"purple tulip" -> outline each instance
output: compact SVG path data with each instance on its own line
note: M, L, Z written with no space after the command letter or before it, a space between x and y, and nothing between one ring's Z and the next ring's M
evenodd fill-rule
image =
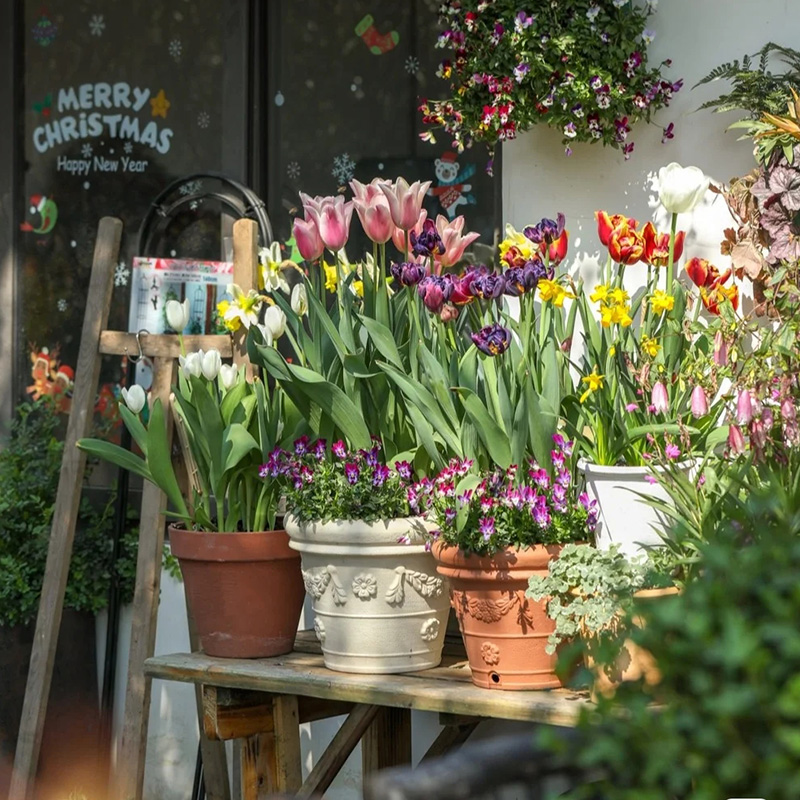
M690 406L692 415L696 418L700 418L708 414L709 408L706 394L702 386L698 385L693 389Z
M452 283L439 276L431 275L424 278L418 285L417 290L425 305L431 312L436 313L440 312L445 301L449 299L451 293L453 288Z
M511 331L496 323L482 328L478 333L472 334L471 338L478 349L485 354L492 356L496 356L505 352L511 344Z
M563 213L559 212L556 221L544 217L537 225L524 227L523 233L527 239L535 243L540 244L544 242L548 245L559 238L563 233L565 225L565 217Z
M426 276L426 271L425 267L415 262L402 262L400 263L393 263L390 268L393 277L402 285L408 287L417 285Z
M664 413L668 411L669 401L665 385L660 380L653 385L651 396L651 403L655 413Z
M741 425L747 425L753 417L753 409L751 396L749 390L745 389L739 392L737 398L737 422Z
M352 462L346 463L344 468L345 476L347 480L351 485L355 484L358 480L360 473L359 467L356 463Z
M504 276L496 273L488 273L490 274L476 276L472 281L470 289L473 296L486 300L491 300L496 299L503 295L506 285L506 281Z
M441 237L438 232L435 222L431 219L426 219L419 235L413 230L410 233L410 239L411 249L414 255L424 257L429 257L435 255L442 255L445 251Z

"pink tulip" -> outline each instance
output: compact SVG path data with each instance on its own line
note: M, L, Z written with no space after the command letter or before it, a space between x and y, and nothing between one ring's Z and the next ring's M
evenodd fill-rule
M406 248L406 235L414 232L417 237L422 233L424 223L427 219L427 211L423 209L414 225L407 232L398 227L395 227L392 236L393 243L400 253L404 253ZM413 261L414 257L409 251L409 259Z
M718 330L715 335L714 342L714 361L717 366L724 366L727 364L728 356L728 351L727 344L721 331Z
M745 442L741 429L736 425L731 425L729 431L728 444L732 452L737 455L743 453L745 449Z
M663 413L668 410L669 402L666 387L660 380L653 385L651 399L651 403L655 412L658 413Z
M302 196L307 221L315 223L321 239L325 247L333 252L337 252L345 246L349 236L349 230L353 209L353 200L346 203L343 197L341 195L334 197L316 198L312 200L306 196Z
M395 229L392 219L388 201L379 187L383 183L387 182L376 178L369 184L365 185L355 180L349 182L354 194L353 203L365 232L371 241L382 244L389 240L393 236Z
M691 397L691 413L695 418L699 418L708 414L709 408L706 394L702 386L698 385L693 390Z
M316 225L313 221L306 221L298 217L294 219L293 229L293 233L298 249L300 253L306 261L311 261L315 260L321 256L323 252L324 246Z
M465 222L463 215L457 217L451 221L443 215L438 215L436 219L436 227L444 245L445 251L440 260L441 267L452 267L462 258L466 248L481 235L473 231L462 236L462 232Z
M312 197L300 191L299 195L304 209L304 216L307 221L309 218L309 209L313 209L317 212L321 211L322 203L326 198L319 196Z
M747 425L751 420L753 416L753 410L751 396L748 390L744 389L738 393L737 402L737 422L742 425Z
M423 199L432 182L428 181L423 182L417 181L409 185L404 178L398 177L394 184L381 183L380 188L389 203L392 218L395 225L405 231L411 230L417 223L420 215Z

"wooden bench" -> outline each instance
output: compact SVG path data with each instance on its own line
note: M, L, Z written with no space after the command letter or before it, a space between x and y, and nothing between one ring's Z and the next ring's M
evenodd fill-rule
M465 741L482 719L495 718L573 727L588 694L565 690L514 692L480 689L472 684L461 641L447 639L442 665L432 670L398 675L363 675L335 672L325 668L318 642L311 631L299 632L294 652L285 656L254 660L212 658L200 653L158 656L145 660L145 673L151 677L203 685L203 729L211 740L241 739L242 794L245 800L260 800L276 792L306 797L322 796L358 742L362 741L362 774L411 762L411 709L439 713L439 722L445 726L423 759L441 755ZM299 724L343 714L349 715L304 782L302 778Z

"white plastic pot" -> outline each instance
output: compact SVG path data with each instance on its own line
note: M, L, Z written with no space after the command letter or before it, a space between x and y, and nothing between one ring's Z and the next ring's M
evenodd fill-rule
M661 485L647 480L647 476L653 476L650 467L613 466L600 466L581 460L578 464L579 471L583 473L586 490L590 498L598 502L599 515L595 536L596 547L607 550L612 544L619 544L621 552L630 556L641 555L644 547L662 545L668 522L661 513L643 498L667 500L668 496ZM694 462L688 461L677 466L688 473Z
M325 664L328 668L342 672L384 674L423 670L439 665L450 606L449 589L446 580L437 574L433 557L423 544L398 544L400 537L410 536L412 541L423 542L424 524L419 518L396 519L372 523L355 520L300 524L290 515L284 520L291 547L301 553L303 579L315 613L315 630L322 647Z

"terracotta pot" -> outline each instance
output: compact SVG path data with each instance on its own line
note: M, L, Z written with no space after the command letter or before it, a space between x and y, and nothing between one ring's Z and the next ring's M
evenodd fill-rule
M546 614L546 601L536 601L525 596L530 576L547 576L549 562L558 556L563 546L555 545L507 550L490 557L466 555L456 547L450 547L439 541L432 546L438 572L450 581L452 603L459 621L474 683L484 688L514 690L556 688L563 684L555 672L557 655L546 654L547 639L556 625Z
M304 597L299 555L289 547L289 538L285 531L226 533L192 531L170 525L170 540L173 554L178 558L183 576L187 605L193 617L202 649L207 655L234 658L259 658L289 653L293 648Z
M661 682L661 673L651 652L641 647L631 640L626 638L611 670L598 667L591 658L587 660L587 667L592 671L594 678L592 693L610 697L614 695L620 683L642 679L647 686L654 686ZM640 601L652 602L666 597L678 595L679 590L676 586L657 589L646 589L637 591L633 596ZM645 623L641 616L635 616L631 619L634 625L641 628Z
M440 663L450 604L447 582L437 574L434 560L423 544L400 544L397 539L406 535L419 542L426 531L425 524L420 518L394 519L371 523L360 521L337 521L301 524L287 516L285 524L291 538L291 546L302 553L304 582L315 612L314 628L322 647L326 668L344 672L378 674L402 673L432 668Z

